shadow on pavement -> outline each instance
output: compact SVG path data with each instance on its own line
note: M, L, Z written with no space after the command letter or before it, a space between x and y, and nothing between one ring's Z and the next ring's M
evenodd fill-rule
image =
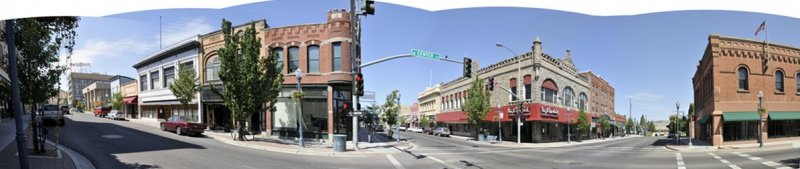
M468 162L470 161L463 160L458 161L465 164L464 165L467 167L465 168L471 168L475 167L473 168L483 169L483 167L477 166L472 163Z
M158 165L134 163L133 164L121 162L115 154L123 154L170 150L181 149L205 149L204 147L194 144L130 128L111 123L101 123L81 121L75 121L70 118L66 118L66 125L60 128L60 143L69 147L80 153L92 162L96 168L160 168ZM58 132L55 126L48 126L47 139L57 141L56 134ZM181 136L191 140L192 137ZM200 138L208 138L201 134Z
M798 157L788 159L782 160L781 159L780 163L787 166L791 168L800 168L800 165L798 163L800 162L800 158L799 160Z
M659 138L659 139L655 141L650 145L655 146L664 146L670 143L673 143L674 141L675 140L664 138Z

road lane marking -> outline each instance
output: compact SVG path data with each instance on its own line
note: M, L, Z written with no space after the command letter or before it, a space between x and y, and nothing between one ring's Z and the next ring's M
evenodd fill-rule
M790 168L779 163L777 163L773 161L766 160L762 158L749 155L744 153L738 152L733 152L731 153L741 157L747 158L751 160L759 162L763 164L777 169L781 169Z
M386 156L389 161L396 167L394 168L401 169L405 169L391 154L387 154Z
M708 154L721 162L729 166L730 168L735 169L742 169L736 165L729 162L729 161L722 158L713 153L711 153L709 152Z
M676 168L681 169L686 169L685 164L682 157L681 153L677 153L675 154L676 156L677 165L678 167Z
M457 169L461 169L461 168L451 165L439 159L434 157L427 154L420 154L426 156L426 158L428 158L432 160L445 165L449 168Z

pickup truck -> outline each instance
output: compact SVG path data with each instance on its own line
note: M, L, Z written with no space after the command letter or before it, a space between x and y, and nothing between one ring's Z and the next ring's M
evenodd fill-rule
M106 116L109 112L110 114L111 108L110 106L100 106L96 108L95 107L94 113L95 117L106 117Z
M60 110L58 105L57 105L48 104L43 106L40 110L41 117L42 121L46 124L50 123L51 124L56 124L60 126L64 126L65 125L62 111Z

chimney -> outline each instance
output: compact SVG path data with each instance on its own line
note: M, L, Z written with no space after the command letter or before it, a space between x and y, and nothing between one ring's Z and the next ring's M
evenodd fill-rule
M543 53L541 45L542 43L538 35L533 43L533 51L534 57L541 56L542 56L542 52Z

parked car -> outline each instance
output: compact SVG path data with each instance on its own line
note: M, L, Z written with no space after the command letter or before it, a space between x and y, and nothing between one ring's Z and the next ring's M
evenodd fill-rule
M68 106L61 106L60 109L63 115L64 114L70 114L70 111Z
M429 127L425 127L424 129L423 127L423 133L432 135L433 133L433 129Z
M95 107L94 114L97 117L106 117L107 114L111 111L111 107L109 106L100 106L96 108Z
M40 113L42 121L46 124L58 124L59 126L63 126L65 125L63 115L58 105L46 104L48 105L44 105L39 111L39 115Z
M407 129L407 127L403 126L399 126L398 129L400 131L406 131Z
M121 111L117 110L111 110L106 116L107 118L117 120L117 119L121 119L124 120L125 118L125 113Z
M450 133L450 130L447 128L443 127L439 127L434 130L434 135L439 136L444 136L449 137Z
M384 126L382 125L376 125L375 131L380 132L384 132Z
M413 131L412 129L412 132L421 133L423 133L423 129L418 127L415 127Z
M173 116L166 120L161 122L160 125L161 130L166 131L175 131L179 135L187 134L194 135L198 135L203 133L206 127L204 124L192 122L189 122L187 118L182 116L177 115L173 115Z

